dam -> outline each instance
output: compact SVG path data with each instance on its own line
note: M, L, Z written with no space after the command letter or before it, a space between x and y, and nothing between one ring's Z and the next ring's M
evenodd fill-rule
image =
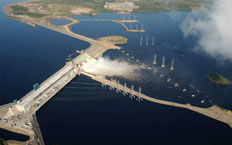
M107 80L104 76L96 76L92 74L87 73L82 70L82 66L87 62L100 57L104 52L108 50L106 46L112 44L102 44L96 41L74 33L70 31L61 30L35 22L33 22L46 28L56 31L88 42L92 45L84 53L75 58L71 61L66 63L67 64L63 67L53 75L43 82L37 90L33 90L26 95L15 103L8 104L0 107L1 117L2 121L0 125L3 128L12 131L24 134L30 136L30 140L26 143L37 144L43 144L42 136L39 130L38 131L39 127L36 121L35 115L37 111L59 91L74 78L78 75L82 74L88 76L94 80L99 82L103 84L127 93L152 102L178 107L185 108L203 114L221 121L231 125L231 119L230 115L223 112L214 107L207 109L195 107L188 104L181 104L159 100L152 97L149 97L135 90L120 84L116 81Z

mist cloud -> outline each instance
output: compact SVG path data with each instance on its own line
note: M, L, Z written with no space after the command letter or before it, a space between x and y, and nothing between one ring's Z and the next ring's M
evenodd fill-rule
M181 28L184 33L185 37L189 36L190 35L195 35L199 37L199 39L198 44L200 49L201 49L211 56L216 58L223 59L227 59L232 60L232 7L231 9L232 4L232 0L214 0L214 1L213 5L209 8L202 11L197 12L193 12L187 16L187 17L181 26Z
M97 75L112 76L110 77L115 76L122 77L127 79L134 80L138 79L140 76L140 70L139 66L134 64L130 64L129 62L116 59L117 60L111 60L110 58L106 57L102 57L97 60L94 60L90 61L83 66L84 71Z

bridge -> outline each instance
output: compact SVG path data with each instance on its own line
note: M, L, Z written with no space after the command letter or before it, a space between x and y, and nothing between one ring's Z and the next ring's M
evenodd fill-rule
M114 80L109 80L103 76L99 76L89 73L85 71L86 65L88 62L95 61L104 54L107 50L112 49L119 49L121 48L109 42L103 42L99 41L74 33L70 29L70 24L63 27L52 26L38 21L21 17L21 21L26 21L58 32L67 35L90 43L90 47L85 50L84 52L73 59L67 62L63 67L50 77L46 81L42 82L38 89L35 89L31 91L19 100L16 102L0 106L0 128L4 129L29 136L30 138L25 144L44 145L42 134L41 134L37 120L35 116L37 111L56 94L73 79L77 76L81 74L87 76L96 81L101 83L103 87L104 86L109 86L111 90L116 89L117 92L121 92L125 95L133 97L137 96L139 100L145 100L160 104L183 108L191 110L215 119L225 123L232 127L232 112L226 112L215 106L208 108L203 108L192 106L189 104L183 104L166 101L153 98L146 95L142 93L142 89L140 88L136 91L133 85L129 88L126 84L122 84L118 81Z

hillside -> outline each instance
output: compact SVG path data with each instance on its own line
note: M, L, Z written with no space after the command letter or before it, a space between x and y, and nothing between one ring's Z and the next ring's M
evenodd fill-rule
M157 12L162 11L185 10L197 10L204 4L208 5L213 0L128 0L127 2L119 0L33 0L29 1L21 2L16 4L12 4L10 10L14 15L26 15L35 18L39 18L52 15L55 16L81 15L82 14L96 15L99 11L108 12L124 13L139 12Z

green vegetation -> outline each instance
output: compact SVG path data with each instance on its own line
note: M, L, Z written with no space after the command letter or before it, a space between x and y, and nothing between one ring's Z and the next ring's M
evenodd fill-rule
M108 2L113 2L116 0L42 0L42 1L47 3L48 4L63 4L75 6L85 7L94 9L96 11L107 11L104 8L105 3Z
M35 18L40 18L45 16L47 15L39 13L31 12L30 12L28 8L20 5L13 5L12 7L11 5L12 13L15 15L25 15Z
M221 75L217 73L213 72L210 72L208 75L208 79L213 83L217 84L218 85L229 85L232 83L230 81Z
M220 110L227 112L230 111L230 110L220 107L219 106Z
M213 1L211 0L170 0L169 2L160 0L127 0L132 2L136 5L140 7L138 9L134 9L135 12L153 12L162 11L181 10L194 10L200 8L201 5L204 4L211 4L209 3ZM123 0L42 0L43 3L52 4L63 4L74 5L78 6L91 8L97 11L97 12L101 11L108 12L112 12L112 10L103 9L106 2L123 2Z
M74 10L78 8L89 8L95 11L89 11L89 15L94 15L99 14L97 13L101 11L106 12L120 12L116 10L106 9L105 10L104 5L108 2L126 2L123 0L41 0L39 1L35 1L23 2L23 4L12 5L11 7L13 15L25 15L29 16L33 18L42 18L42 17L50 15L65 16L72 14L71 10ZM129 2L133 2L138 8L133 10L135 11L133 12L155 12L162 11L183 10L194 10L199 9L202 4L211 4L209 3L213 1L211 0L171 0L167 2L168 1L158 0L126 0Z
M30 10L26 7L19 5L14 5L10 7L13 9L11 10L19 12L21 11L22 12L28 11Z
M187 0L183 2L182 0L173 0L168 2L170 3L163 2L165 1L151 0L146 0L142 1L138 1L134 3L139 6L139 9L135 10L137 12L150 12L163 11L180 10L192 10L200 7L202 3L206 3L205 2L204 0L200 1L194 0Z
M24 13L29 11L30 10L26 7L19 5L13 5L12 7L11 5L12 13L15 15L23 15Z
M227 112L231 111L229 110L216 105L213 105L218 108L222 111Z
M0 138L0 145L8 145L6 141L4 139Z
M73 13L73 10L75 10L79 8L89 8L89 11L84 9L80 10L80 15L82 10L85 11L82 13L87 13L90 15L95 15L100 14L97 12L118 12L120 13L127 12L126 9L121 11L108 9L105 9L104 6L107 2L126 2L123 0L38 0L40 1L35 1L23 2L20 4L11 5L11 12L15 15L23 15L28 16L34 18L42 18L46 16L52 15L61 16L68 16L75 13ZM137 9L133 9L134 12L153 12L162 11L183 10L194 10L199 9L202 4L211 4L209 3L213 1L211 0L171 0L167 2L166 0L126 0L129 2L133 2L133 4L139 7ZM78 9L76 13L79 14L78 13Z

